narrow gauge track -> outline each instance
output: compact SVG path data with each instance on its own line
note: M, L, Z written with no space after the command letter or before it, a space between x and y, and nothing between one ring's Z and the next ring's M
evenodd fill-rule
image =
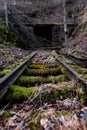
M28 59L22 63L22 64L18 66L14 69L8 74L1 78L0 81L0 100L2 98L7 91L9 86L13 84L23 72L27 67L28 65L29 67L29 65L34 57L35 57L38 52L37 51L32 53L31 53ZM82 78L80 74L79 74L67 64L60 58L59 58L57 53L52 53L52 54L58 62L62 64L65 69L67 70L67 74L68 78L73 79L77 79L82 85L86 87L87 85L87 80L86 80L83 78Z
M87 87L87 80L82 77L81 78L81 74L78 74L75 70L70 67L69 66L69 65L64 62L59 56L58 58L58 55L54 53L53 55L59 63L60 63L64 66L67 71L68 77L71 79L77 79L79 82L80 83L85 87ZM69 72L69 73L68 74L68 72Z
M0 100L2 98L7 91L9 86L12 85L23 72L27 66L31 63L31 61L35 56L37 54L37 50L36 52L31 53L28 59L14 69L9 73L0 79Z
M24 69L23 73L21 72L20 76L16 81L10 88L8 94L9 96L10 94L10 99L15 107L7 108L7 112L8 110L11 112L11 116L12 117L8 118L7 122L3 128L9 128L9 130L14 127L14 129L18 128L21 130L29 130L30 127L30 130L39 130L40 127L45 129L45 127L50 126L48 127L53 129L51 130L62 130L59 128L61 125L60 123L61 121L63 126L67 123L65 117L62 121L62 119L66 114L68 117L68 111L70 115L68 122L69 121L71 121L72 123L68 123L67 130L73 123L73 118L73 117L77 117L74 120L80 119L80 116L82 116L84 108L84 104L80 103L80 102L82 98L76 98L76 97L78 93L76 93L79 88L80 90L80 86L74 82L68 79L67 76L60 72L61 68L65 67L69 74L69 77L81 80L82 85L84 82L86 86L86 80L82 78L83 79L81 79L79 74L72 69L64 62L59 57L55 52L51 52L47 53L46 51L46 55L41 51L37 51L39 52L34 52L30 57L32 58L31 59L36 55L32 62L32 59L30 65L30 58L28 63L24 63L27 64L27 68ZM25 102L20 103L17 104L18 100L19 101L23 101ZM44 123L48 122L50 123L45 126ZM61 117L60 118L60 113L63 116ZM10 77L9 78L9 79L7 83L9 83ZM26 98L24 97L27 97L26 101L24 101ZM55 125L50 125L51 123ZM65 111L65 115L64 116L64 111ZM86 100L87 102L86 98L83 100ZM77 112L79 112L79 116L78 114ZM85 117L85 113L83 116ZM82 128L82 130L86 130L84 129ZM60 62L62 65L61 67ZM75 126L77 123L76 121ZM16 105L14 102L15 101Z

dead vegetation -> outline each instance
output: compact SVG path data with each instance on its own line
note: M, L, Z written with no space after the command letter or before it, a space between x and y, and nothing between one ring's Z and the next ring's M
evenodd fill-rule
M84 58L87 59L87 1L85 0L83 1L78 1L77 4L75 4L74 8L76 20L75 21L77 25L75 28L74 32L72 34L71 38L69 38L68 42L68 46L65 48L65 52L69 54L76 55L78 58L79 56ZM62 51L63 53L64 51L64 50Z
M10 109L4 110L4 109L0 111L0 128L6 130L6 129L21 130L25 130L23 129L30 130L51 130L49 129L56 130L68 130L66 129L75 130L86 130L87 128L86 123L87 113L87 109L82 103L78 101L77 96L75 97L63 99L58 99L59 97L59 95L57 94L55 99L52 100L52 98L53 94L50 98L51 91L52 93L55 89L57 91L58 88L60 88L65 85L67 87L66 90L68 87L68 86L72 87L74 90L75 92L75 83L73 80L72 82L70 81L69 83L65 82L61 83L56 84L58 85L52 84L43 84L39 86L38 90L29 97L28 100L20 104L14 104ZM76 91L77 95L80 93L84 93L78 89ZM47 91L49 95L48 97L44 96L44 99L43 96L45 92L47 96L47 93L46 93ZM63 94L64 94L64 90L62 89ZM66 92L67 95L67 90Z
M5 95L5 102L9 101L9 103L4 107L0 110L0 129L3 130L30 130L86 130L87 128L87 107L84 105L87 105L87 101L86 96L87 98L86 90L82 89L82 86L74 80L71 81L67 80L69 81L60 82L60 79L55 85L53 82L47 83L40 83L40 85L36 84L35 83L35 87L29 87L29 88L25 86L12 85L9 89L7 96L7 98ZM49 56L45 56L49 54L44 52L45 51L40 51L38 55L33 62L37 62L30 65L30 68L36 70L40 69L41 66L42 70L45 67L49 67L49 60L50 62L50 67L52 67L58 65L53 63L54 59L51 55L51 52ZM39 61L43 61L43 63L41 62ZM25 80L25 78L22 79ZM37 80L39 79L40 81L39 77Z

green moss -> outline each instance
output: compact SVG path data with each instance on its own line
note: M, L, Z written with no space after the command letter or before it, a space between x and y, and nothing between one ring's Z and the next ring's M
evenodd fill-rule
M23 76L23 75L18 79L17 83L23 86L27 86L37 84L35 83L39 84L44 82L44 78L40 76Z
M9 73L11 70L7 69L6 69L4 70L0 73L0 75L1 77Z
M61 55L60 56L60 57L65 63L73 65L76 65L74 62L69 59L68 60L65 56Z
M30 123L29 126L30 129L31 127L31 130L38 130L39 128L39 126L38 125L34 123Z
M63 109L62 114L65 115L71 116L72 114L72 112L67 110L68 111L64 110Z
M61 70L61 71L63 74L67 74L67 72L66 68L62 67Z
M28 120L28 123L27 121L26 126L30 128L32 130L38 130L40 127L41 114L43 114L47 112L48 114L48 110L42 111L43 110L39 110L39 111L32 113ZM72 113L73 112L67 111L56 111L55 114L56 117L61 117L62 115L66 115L70 116ZM55 124L58 123L58 121L57 123L55 119ZM50 117L49 118L50 120Z
M5 111L2 116L3 118L7 118L11 117L11 113L9 111Z
M68 80L67 79L65 75L61 75L57 76L51 76L45 80L48 80L45 82L51 82L55 83L60 82Z
M79 101L83 104L85 104L85 95L81 94L79 96Z
M46 64L42 63L33 63L29 65L28 68L31 69L37 69L50 68L58 67L58 64L55 64L53 65L45 63Z
M48 66L50 65L45 65L42 63L34 63L30 64L28 68L31 69L41 69L47 66Z
M87 74L83 74L83 76L82 74L83 78L87 79Z
M37 76L23 76L23 75L18 79L17 83L20 85L24 86L28 86L36 84L47 83L54 82L55 83L60 82L68 80L67 79L65 75L54 76L50 76L46 78L45 77Z
M8 94L7 92L6 97L7 100L18 101L22 101L28 99L29 96L33 93L37 91L37 87L32 87L28 88L21 86L16 85L12 85L8 90Z
M30 129L33 130L38 130L40 128L40 124L41 114L45 112L47 112L47 110L39 110L37 111L32 113L25 125L28 127L28 125Z
M61 70L58 68L45 68L41 69L26 69L24 74L27 75L39 76L40 75L56 75L61 74Z
M80 74L84 74L83 77L87 78L87 69L86 68L82 68L76 65L69 65L70 67L78 73ZM63 67L62 69L61 67L61 71L63 74L67 74L68 75L69 74L67 70Z
M79 60L85 60L86 58L80 55L75 55L77 54L71 53L69 50L66 54L69 56L70 56ZM72 65L76 65L76 63L74 63L74 62L70 60L66 60L65 56L64 59L65 57L65 62ZM75 50L79 50L79 46L77 44L75 47ZM70 61L71 62L66 62L66 61Z
M3 19L1 17L0 20L0 42L3 43L3 42L6 37L7 26L6 25Z
M56 115L59 117L63 116L62 115L62 112L60 111L56 111Z
M17 66L16 64L13 64L9 66L8 65L7 69L11 69L11 70Z
M87 25L85 23L84 25L80 27L79 32L80 33L84 33L86 31L87 27Z
M82 104L87 105L87 90L86 90L82 93L80 93L78 94L79 100Z
M24 61L20 61L18 62L13 64L5 68L8 69L12 70L13 69L22 63Z
M70 65L70 67L71 67L80 74L87 74L87 69L86 68L82 68L78 66L74 65Z
M72 111L67 110L63 110L61 111L56 111L56 115L59 117L61 117L63 115L68 115L68 116L72 115Z
M72 88L68 86L64 86L62 87L61 87L57 89L53 89L50 93L47 91L43 92L42 94L42 98L45 102L45 100L48 101L46 100L50 101L48 100L54 100L59 99L60 100L61 99L62 100L66 98L71 98L72 94L74 97L75 95L73 95L73 93Z

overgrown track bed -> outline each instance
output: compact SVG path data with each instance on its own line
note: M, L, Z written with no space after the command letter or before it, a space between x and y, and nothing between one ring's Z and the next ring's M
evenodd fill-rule
M60 58L59 58L57 54L53 53L55 54L53 54L57 61L63 65L65 67L66 71L67 74L69 78L78 80L83 86L87 87L87 80L82 77L81 74L78 73L67 64Z
M10 86L7 93L6 94L3 98L3 102L10 102L10 106L6 105L0 112L0 128L5 130L9 129L16 130L69 130L67 129L74 130L86 130L87 128L87 121L86 123L87 117L87 97L87 92L84 86L82 89L82 84L78 83L76 79L76 75L74 74L77 74L73 69L74 73L70 71L73 70L67 65L62 61L61 64L56 60L57 58L57 54L53 52L48 51L44 51L40 50L42 51L38 51L38 53L31 63L30 63L13 85ZM65 74L62 70L66 68L68 72L68 67L70 72L66 73Z
M36 52L35 52L31 54L28 59L14 69L9 73L0 79L0 99L1 99L3 95L7 92L8 87L13 84L16 80L22 73L25 69L30 63L32 59L33 57L34 59L34 56L38 53Z

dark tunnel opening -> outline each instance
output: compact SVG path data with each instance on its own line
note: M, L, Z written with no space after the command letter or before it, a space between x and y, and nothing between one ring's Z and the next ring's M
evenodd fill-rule
M44 24L45 25L36 25L34 26L34 30L33 30L35 35L50 41L52 41L52 25L48 25Z

